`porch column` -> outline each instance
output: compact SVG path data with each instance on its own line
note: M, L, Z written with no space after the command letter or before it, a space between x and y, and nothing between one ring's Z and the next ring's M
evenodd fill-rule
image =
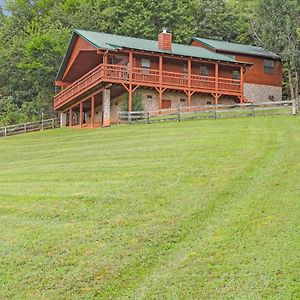
M215 105L218 105L219 96L218 92L219 88L219 65L217 62L215 65Z
M103 127L107 127L110 126L110 88L104 88L102 95L102 111L103 115L102 124Z
M83 123L83 102L81 102L80 105L80 111L79 122L79 126L82 127Z
M66 122L67 118L66 117L66 113L62 112L60 112L60 127L63 128L61 127L66 127Z
M72 108L70 108L69 111L69 127L72 127L73 125L73 115Z
M94 128L95 110L95 96L92 96L91 99L91 128Z
M191 66L192 62L190 58L189 57L188 64L188 85L189 89L188 94L188 108L190 108L191 104L191 72L192 74L191 70Z
M129 53L129 84L128 101L128 111L131 112L132 110L132 89L133 73L133 54L131 50Z
M132 86L130 83L129 87L128 98L128 111L131 112L132 110Z
M162 108L162 99L163 91L162 93L163 85L163 74L162 76L163 68L163 57L161 54L159 57L159 110L163 109Z
M242 65L240 68L240 93L241 91L240 103L243 103L244 101L244 68Z

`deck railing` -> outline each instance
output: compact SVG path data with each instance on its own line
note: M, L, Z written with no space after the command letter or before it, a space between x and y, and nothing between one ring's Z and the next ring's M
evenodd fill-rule
M64 104L86 92L93 87L103 81L111 82L129 83L130 77L130 71L128 66L105 64L107 65L101 64L73 83L54 97L54 108L56 109L60 107ZM237 80L225 78L218 78L217 83L215 77L196 75L197 74L192 74L189 81L188 74L164 71L162 73L161 83L164 87L191 88L200 91L211 91L213 92L217 90L221 92L234 93L232 94L240 95L241 91L241 84L240 80ZM132 83L136 84L157 86L160 82L160 74L159 70L148 69L144 68L132 68Z

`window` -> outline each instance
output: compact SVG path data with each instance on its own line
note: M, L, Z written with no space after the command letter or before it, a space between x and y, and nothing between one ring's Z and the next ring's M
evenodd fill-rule
M150 68L150 59L148 59L142 58L141 63L141 67L144 68Z
M268 60L264 60L264 72L269 74L273 74L274 73L275 63L274 61Z
M111 65L112 64L118 64L123 60L122 57L113 56L113 58L112 56L109 60Z
M141 58L143 59L141 59L141 63L142 73L148 75L149 75L150 71L150 59Z
M205 66L200 66L200 75L203 76L208 76L208 68Z
M147 99L152 99L154 97L151 95L147 95Z
M240 80L240 71L236 70L235 70L233 71L232 72L232 79L236 80Z
M188 73L188 68L187 64L183 64L183 73Z
M183 64L183 79L187 79L188 77L188 68L187 64Z

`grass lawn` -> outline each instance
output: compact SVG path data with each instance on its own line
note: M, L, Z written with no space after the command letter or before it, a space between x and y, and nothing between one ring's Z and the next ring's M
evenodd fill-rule
M271 299L300 299L300 117L285 116L180 122L145 125L122 125L104 129L60 129L0 139L0 299Z

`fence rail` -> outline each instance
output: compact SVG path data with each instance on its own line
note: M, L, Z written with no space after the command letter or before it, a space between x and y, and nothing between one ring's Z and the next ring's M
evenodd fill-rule
M210 105L190 107L182 107L152 111L119 112L119 123L151 123L169 121L180 121L194 119L217 119L224 118L247 117L252 117L270 115L296 115L298 111L296 100L290 101L273 102L251 103L240 103L229 105Z
M52 119L43 120L36 122L26 123L8 126L2 127L0 127L0 137L5 137L20 134L36 131L51 129L57 128L60 126L59 121L58 119L54 118Z

